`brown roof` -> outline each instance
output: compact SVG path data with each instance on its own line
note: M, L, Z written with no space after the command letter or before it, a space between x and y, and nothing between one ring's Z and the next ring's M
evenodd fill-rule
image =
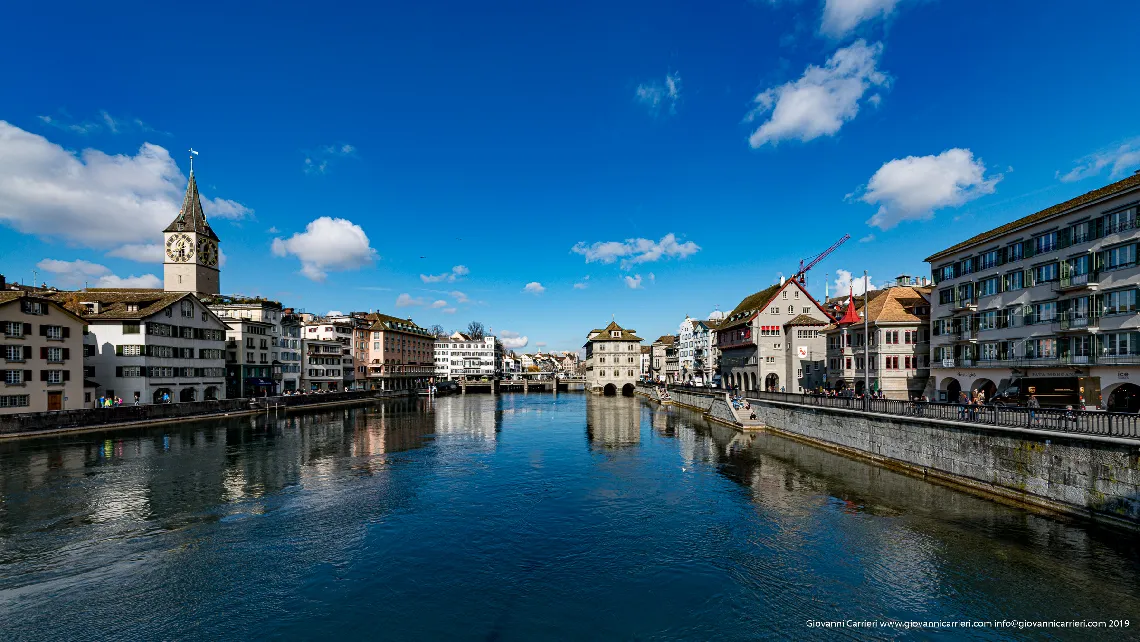
M216 241L219 240L207 222L202 206L194 174L191 172L183 203L178 215L163 232L193 232L210 238Z
M84 291L60 291L52 294L49 298L61 303L65 302L74 296L80 303L99 302L103 307L101 313L95 314L80 310L78 315L86 321L114 320L140 320L163 311L166 308L188 297L194 298L199 304L204 306L192 292L168 292L156 289L106 289L92 288ZM128 303L137 306L136 310L128 311ZM223 325L225 324L211 311L211 315Z
M676 335L663 335L653 342L656 343L660 343L666 345L673 345L676 340Z
M782 288L782 284L775 284L746 297L729 313L725 317L717 330L724 330L744 324L758 311L766 307Z
M854 298L861 323L865 308L868 310L868 323L907 323L924 324L929 321L929 315L919 316L912 311L916 305L929 305L928 299L923 295L930 291L925 288L918 288L906 286L896 286L880 290L871 290L869 297L858 296ZM828 326L827 331L837 326ZM869 299L869 303L865 303L865 299Z
M1001 236L1031 224L1039 222L1102 199L1112 197L1140 186L1140 174L1133 174L1125 179L1086 193L1074 198L975 236L967 240L932 255L924 260L929 263L966 248Z
M806 314L800 314L789 321L784 325L789 326L823 326L828 324L829 322L825 320L821 320Z
M652 346L641 346L641 353L644 354L650 354L652 350Z
M370 313L365 318L374 323L369 330L376 331L387 330L434 337L430 332L414 323L411 318L404 319L380 313Z
M0 291L0 306L22 299L28 299L34 301L45 302L55 307L69 316L86 325L86 321L82 318L69 310L60 302L48 296L42 296L25 291L5 290L7 291Z
M641 342L643 339L634 334L635 331L631 329L628 330L621 327L612 320L611 323L601 330L595 330L591 332L599 332L598 336L588 339L588 341L634 341ZM618 337L611 337L610 334L613 331L620 331L621 335Z

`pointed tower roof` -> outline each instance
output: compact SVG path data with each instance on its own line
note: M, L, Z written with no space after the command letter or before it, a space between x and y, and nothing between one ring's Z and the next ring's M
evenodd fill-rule
M209 225L204 214L193 170L191 170L184 200L178 215L163 232L195 232L216 241L220 240Z
M856 311L853 301L853 289L849 294L849 299L846 310L842 318L838 320L837 324L843 326L855 324L860 322L861 318Z

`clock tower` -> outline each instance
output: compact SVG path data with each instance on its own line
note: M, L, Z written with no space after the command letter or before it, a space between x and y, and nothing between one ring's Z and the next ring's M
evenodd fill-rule
M189 181L183 203L177 217L164 231L164 290L170 292L192 292L200 294L220 294L218 237L209 225L203 211L194 173L191 167Z

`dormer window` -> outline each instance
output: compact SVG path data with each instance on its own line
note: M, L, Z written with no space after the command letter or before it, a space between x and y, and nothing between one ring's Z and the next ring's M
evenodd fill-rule
M615 330L610 332L612 338L620 338L621 336L621 331Z
M138 312L138 303L126 303L126 312ZM168 317L170 315L168 309Z

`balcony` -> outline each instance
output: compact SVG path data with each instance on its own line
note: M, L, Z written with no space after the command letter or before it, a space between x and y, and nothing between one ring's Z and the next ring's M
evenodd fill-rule
M1072 313L1068 314L1062 314L1056 321L1058 332L1095 332L1099 327L1099 315L1084 313Z
M976 342L978 337L978 330L975 328L962 328L957 334L957 341L962 342Z
M950 303L950 309L952 313L960 313L976 311L977 309L977 301L976 297L959 297Z
M1056 281L1052 282L1053 290L1059 292L1072 292L1082 290L1096 291L1098 287L1099 274L1092 274L1086 273L1084 274L1071 274L1061 277Z

